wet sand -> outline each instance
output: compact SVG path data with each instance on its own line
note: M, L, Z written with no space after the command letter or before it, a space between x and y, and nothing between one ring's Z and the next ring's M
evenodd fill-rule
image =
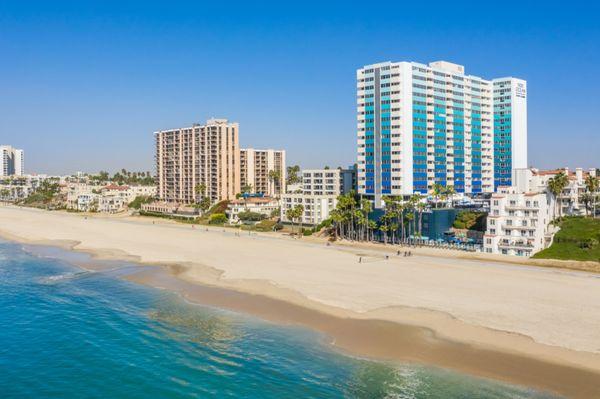
M376 319L359 319L328 314L261 295L254 295L222 288L195 284L176 278L183 269L179 266L147 269L126 277L131 281L176 292L191 302L222 308L253 315L272 322L303 326L323 333L332 345L351 355L389 361L411 362L456 370L460 372L553 392L572 398L600 398L600 373L573 367L547 362L532 358L451 341L438 337L433 330Z
M278 238L240 238L214 230L200 237L187 226L153 225L147 221L113 221L85 220L79 216L26 210L6 213L0 208L0 232L6 237L23 241L57 245L89 253L102 258L156 263L164 267L146 268L128 278L140 283L176 291L191 301L247 313L276 322L302 325L320 331L331 338L333 344L348 353L382 359L424 363L556 392L568 397L583 398L600 397L599 329L593 329L598 321L597 303L580 303L561 299L564 295L578 300L577 291L600 288L598 277L571 272L539 270L504 265L468 264L461 260L434 260L423 257L414 257L415 268L390 270L379 254L345 248L324 248L316 244L292 242ZM382 303L370 285L381 284L376 289L386 294L386 278L405 278L415 273L423 279L409 282L417 287L404 287L401 280L394 280L394 291L408 291L413 307L399 300ZM518 331L522 317L532 317L543 328L550 326L555 329L548 337L552 339L571 338L563 345L557 340L554 345L543 344ZM519 280L531 278L522 308L506 314L498 302L506 296L507 306L513 306L510 296L520 293ZM447 297L446 302L456 305L456 313L439 311L437 290L449 288L458 298ZM355 263L336 270L335 263L358 255L365 256L365 265L358 270L369 274L358 274ZM564 309L557 309L557 319L550 325L546 313L555 308L553 293L559 294ZM512 318L509 325L515 330L491 328L495 317ZM299 272L315 274L317 286L303 286ZM285 251L284 260L291 256L304 267L298 271L293 260L282 264L279 250ZM470 309L482 312L472 323L464 321ZM421 299L431 300L431 307L418 304L419 290L425 291ZM442 283L431 280L431 271L444 276ZM584 319L581 323L565 324L570 316ZM270 272L271 280L257 277L257 271ZM253 269L238 270L239 258ZM317 259L324 259L318 270L310 267ZM378 272L383 273L383 280L370 280L372 272L379 277ZM472 290L473 294L461 299L461 290ZM445 267L430 270L434 261ZM228 255L219 252L228 247L234 252ZM277 265L270 264L272 257L280 257ZM221 263L215 262L215 254L211 250L219 253ZM517 287L498 285L497 280ZM189 234L194 234L194 241L187 241ZM289 286L297 280L297 290ZM309 288L321 295L310 295ZM578 346L589 350L568 349ZM28 224L25 228L14 221ZM140 253L142 242L145 256ZM195 242L196 248L187 248Z

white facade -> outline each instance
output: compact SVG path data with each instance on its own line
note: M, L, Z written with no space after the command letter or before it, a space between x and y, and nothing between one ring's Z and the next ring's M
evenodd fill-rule
M124 197L117 195L103 195L98 197L97 198L97 211L103 213L116 213L120 212L124 210L127 204L126 200Z
M82 194L78 195L76 201L76 205L73 209L83 212L97 211L98 197L100 195L92 193L88 193L86 194Z
M273 212L279 210L280 204L277 199L266 197L257 198L237 199L230 202L227 209L226 213L229 219L229 223L234 224L239 222L238 216L240 212L247 212L247 211L261 214L270 217Z
M493 79L494 113L494 173L495 187L512 185L512 170L528 168L527 112L527 81L520 79L509 77L507 78Z
M334 210L337 205L337 195L321 195L299 194L291 194L289 193L282 196L281 201L281 208L280 215L281 221L290 223L295 221L289 220L286 215L286 211L293 208L298 205L303 205L304 209L302 217L302 223L306 225L317 225L329 217L331 211Z
M511 165L507 168L527 167L527 126L526 81L513 78L489 80L466 74L464 66L438 60L427 65L414 62L385 62L366 66L357 70L357 133L358 193L374 197L376 207L380 207L382 195L410 195L416 192L429 193L435 183L452 187L459 193L480 193L493 192L495 188L495 107L497 99L504 101L498 108L504 112L501 125L508 148L502 154ZM495 91L508 89L501 95ZM510 184L510 172L506 181Z
M354 189L353 184L355 178L355 174L354 170L346 169L307 169L301 171L302 181L301 189L304 195L337 195L344 194Z
M558 207L561 216L581 216L586 214L585 204L583 201L583 196L587 191L585 180L589 175L596 177L596 169L592 168L585 172L582 168L576 168L574 172L570 171L568 168L541 171L536 169L531 169L532 175L531 179L533 187L537 187L540 190L546 190L550 179L562 172L568 177L568 183L558 198ZM524 173L519 170L516 170L516 173Z
M67 203L67 208L82 211L94 211L112 213L120 212L126 209L127 205L133 201L137 196L155 197L156 193L156 186L126 186L110 185L106 186L98 185L91 185L84 183L68 183L62 190L66 193Z
M0 148L0 176L24 176L24 151L20 149L16 149L10 146L2 145Z
M550 245L556 228L549 223L555 218L555 204L554 199L544 185L540 185L530 169L517 170L513 175L515 185L510 187L500 187L497 193L492 195L484 240L484 252L489 253L522 256L530 256Z

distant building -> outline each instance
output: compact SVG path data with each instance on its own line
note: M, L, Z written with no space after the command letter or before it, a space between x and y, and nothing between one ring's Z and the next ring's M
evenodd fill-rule
M277 150L269 149L263 150L249 148L240 150L240 173L241 187L250 186L252 193L261 193L268 196L278 196L286 192L286 154L284 150ZM270 173L275 172L279 175L279 179L272 179Z
M47 177L43 176L27 176L29 175L18 176L12 175L14 176L0 176L0 190L4 195L0 195L0 199L6 201L14 201L24 199L34 192Z
M0 148L0 177L5 176L24 176L24 151L21 149L16 149L10 146L6 145L2 145Z
M223 200L234 199L236 194L240 192L240 172L239 125L235 123L230 123L225 119L210 119L203 125L195 124L188 127L155 132L156 151L157 195L161 201L189 204L199 201L203 195L209 198L213 203ZM196 193L196 187L205 186L205 193Z

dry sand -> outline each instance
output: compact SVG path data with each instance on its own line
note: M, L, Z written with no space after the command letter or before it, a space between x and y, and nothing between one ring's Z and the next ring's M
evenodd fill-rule
M517 265L492 261L418 255L409 258L392 256L387 261L380 251L296 240L281 236L237 234L231 229L210 229L141 218L105 218L0 206L0 234L8 238L43 244L69 243L75 249L103 256L171 266L181 283L193 286L201 283L235 290L245 294L217 304L257 314L268 319L304 324L331 335L337 345L351 352L372 356L430 363L553 390L574 397L600 397L600 368L600 274ZM161 285L156 276L147 273L133 278L140 282ZM171 281L171 289L182 289ZM189 287L184 291L194 298ZM246 305L258 300L260 304ZM206 297L196 298L210 302Z

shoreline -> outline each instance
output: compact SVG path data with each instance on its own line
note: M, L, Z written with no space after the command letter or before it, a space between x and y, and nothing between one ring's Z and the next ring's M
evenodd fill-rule
M177 277L185 271L186 265L154 265L121 258L119 254L109 250L96 252L75 249L77 242L39 242L15 241L13 237L9 241L35 247L54 247L73 253L80 253L90 257L87 262L63 259L81 269L102 272L106 266L102 261L115 262L122 261L148 267L120 277L133 283L170 291L179 295L189 303L229 310L245 314L278 324L300 326L321 333L327 339L326 343L346 355L378 361L411 363L447 369L474 376L537 389L575 398L587 398L600 392L600 388L592 388L600 375L591 371L526 357L440 338L436 332L427 328L370 318L362 318L357 315L327 313L308 307L258 294L252 294L211 285L196 284Z
M595 383L600 377L600 358L597 353L578 351L538 343L526 335L469 324L450 314L425 308L400 306L381 307L361 312L354 311L318 301L291 289L260 279L231 279L220 269L195 262L154 262L118 249L90 248L75 240L36 240L6 233L0 219L0 234L10 240L29 244L58 246L72 251L87 253L95 259L120 260L159 267L145 270L125 278L134 282L177 292L190 301L245 313L278 323L300 325L320 332L331 338L333 346L349 354L377 359L427 364L459 371L465 373L555 392L572 397L588 398L600 395L600 389ZM335 251L344 252L349 248L330 248ZM307 248L311 243L304 242L297 244ZM135 220L135 224L152 225ZM286 238L275 238L286 242Z

